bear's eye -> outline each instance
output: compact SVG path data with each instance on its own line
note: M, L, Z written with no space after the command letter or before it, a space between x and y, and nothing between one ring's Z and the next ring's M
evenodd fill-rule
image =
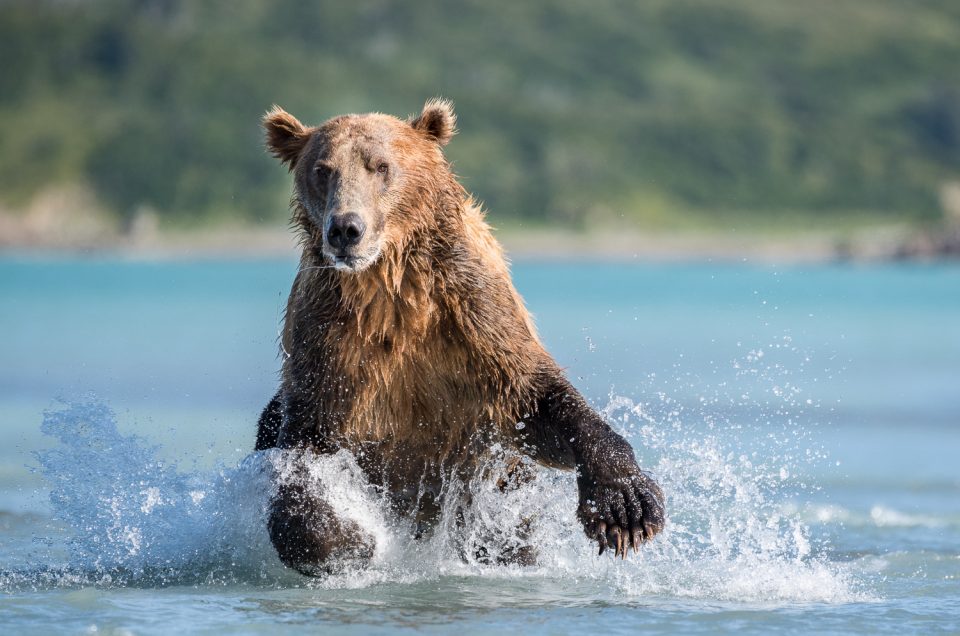
M329 173L329 167L323 163L319 163L315 166L314 171L316 176L321 179L325 179Z
M388 173L388 165L384 162L379 162L376 167L376 171L378 174L385 175Z

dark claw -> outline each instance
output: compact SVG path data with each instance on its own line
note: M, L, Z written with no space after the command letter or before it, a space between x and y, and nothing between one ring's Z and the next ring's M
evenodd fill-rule
M645 536L647 541L653 538L657 531L653 523L645 521L643 524Z
M599 543L599 551L598 556L603 554L608 546L606 535L606 526L605 522L600 521L597 526L597 539Z
M631 534L632 543L635 554L639 552L639 547L643 540L643 530L639 528L634 527Z
M612 540L611 542L615 544L615 557L620 557L623 550L623 539L622 534L618 526L615 525L610 528L610 533Z

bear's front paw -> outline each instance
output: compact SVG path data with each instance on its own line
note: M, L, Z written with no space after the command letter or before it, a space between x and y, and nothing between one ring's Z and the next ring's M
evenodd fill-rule
M609 547L614 547L616 556L625 558L630 545L636 553L641 543L651 539L663 529L665 521L663 492L653 479L635 465L624 470L593 470L581 469L578 481L580 500L578 515L588 537L598 542L600 555Z
M287 566L307 576L320 576L337 573L347 568L363 565L373 557L375 550L375 541L372 535L364 530L355 521L339 517L327 502L298 485L286 485L278 489L278 494L272 502L268 523L269 535L281 561Z

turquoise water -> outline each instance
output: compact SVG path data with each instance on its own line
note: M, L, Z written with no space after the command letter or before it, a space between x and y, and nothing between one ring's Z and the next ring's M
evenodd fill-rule
M525 569L461 562L443 532L423 543L407 540L403 521L389 518L347 455L328 458L316 465L316 476L343 510L371 527L380 544L372 567L323 580L307 580L282 568L270 548L263 523L267 468L281 459L271 454L251 454L256 416L277 383L277 324L296 265L286 261L137 262L7 257L0 261L0 568L0 628L6 633L118 631L137 633L302 631L305 627L361 633L406 631L659 632L958 633L960 620L960 266L808 267L517 263L513 273L549 348L599 410L634 443L643 464L657 474L667 494L671 522L663 536L627 562L597 557L573 521L575 490L570 476L551 473L504 505L482 507L477 522L493 526L536 511L541 564Z

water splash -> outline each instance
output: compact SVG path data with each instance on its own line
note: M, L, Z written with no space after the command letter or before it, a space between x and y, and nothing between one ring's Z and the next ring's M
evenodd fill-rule
M103 584L143 581L148 584L210 580L262 570L269 545L262 520L269 490L269 477L257 455L248 456L236 468L181 473L158 458L158 447L135 435L119 434L114 413L101 402L90 399L45 412L41 430L61 442L59 447L38 453L41 471L51 485L50 500L56 518L72 531L67 543L69 562L60 568L72 578Z
M60 447L39 454L40 469L51 484L51 502L55 516L69 528L69 557L30 572L0 572L0 589L88 584L110 586L188 584L306 585L327 588L367 587L379 583L413 583L448 576L474 577L477 581L535 579L539 585L579 589L585 596L616 603L649 596L760 602L775 601L844 602L863 598L853 577L817 551L798 513L785 504L783 471L794 467L733 452L736 442L715 431L687 431L677 420L657 425L644 406L625 398L612 398L603 414L630 438L642 456L659 458L645 463L667 492L670 521L664 533L628 561L600 558L575 521L576 487L573 475L531 466L537 479L505 493L486 480L448 484L448 488L469 491L474 505L465 513L445 509L436 530L426 539L413 540L410 522L392 517L382 496L367 483L349 452L314 459L307 474L312 488L320 489L335 510L359 523L376 538L377 548L370 566L322 579L304 579L281 565L270 544L265 522L273 475L288 469L286 454L276 450L248 455L237 467L184 473L158 460L157 448L139 437L119 434L112 411L94 400L75 403L44 414L43 431L60 441ZM498 553L529 542L540 553L537 567L491 565ZM463 546L487 547L486 559ZM530 518L531 525L519 533L517 519Z

